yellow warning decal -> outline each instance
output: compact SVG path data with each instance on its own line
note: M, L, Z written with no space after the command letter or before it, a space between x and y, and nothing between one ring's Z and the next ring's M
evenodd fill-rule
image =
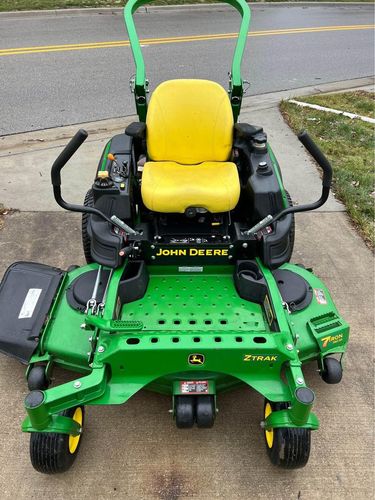
M268 295L266 295L265 298L263 305L264 305L264 308L266 315L269 326L270 324L271 326L275 318L273 312Z

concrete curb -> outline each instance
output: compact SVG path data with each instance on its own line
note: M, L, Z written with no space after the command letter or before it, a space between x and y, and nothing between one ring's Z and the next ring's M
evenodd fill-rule
M264 94L259 94L252 96L244 97L242 105L242 110L246 110L249 108L256 110L269 108L277 105L282 100L293 98L299 96L306 96L321 93L332 93L350 90L362 89L365 87L372 91L375 83L375 76L370 76L368 77L360 78L316 85Z
M0 19L45 16L72 16L92 14L103 15L115 15L122 14L124 8L110 7L105 8L77 8L65 9L43 10L32 10L18 11L0 12ZM169 5L157 5L142 7L136 12L140 13L145 13L151 11L188 10L232 10L234 8L224 3L215 3L213 4L191 4ZM257 7L265 8L269 8L277 6L282 7L305 7L328 6L333 6L370 5L374 2L301 2L293 1L295 2L257 2L255 3L249 2L249 6L253 9Z

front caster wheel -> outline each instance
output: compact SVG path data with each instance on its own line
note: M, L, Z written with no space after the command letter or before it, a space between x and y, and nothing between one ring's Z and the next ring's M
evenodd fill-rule
M30 456L33 467L39 472L47 474L61 473L67 471L72 465L78 453L81 442L82 435L74 436L66 434L52 433L31 433L30 440ZM83 428L84 420L84 407L80 406L60 412L60 415L72 418Z
M340 362L336 359L332 357L325 357L323 360L323 369L320 374L324 382L328 384L336 384L340 382L342 378L342 367Z
M304 467L308 461L310 453L311 439L311 429L289 427L291 428L277 428L264 431L265 437L265 441L268 455L272 463L283 468L291 469L295 469ZM267 418L271 412L285 409L289 406L285 403L273 403L265 400L264 411L264 418Z

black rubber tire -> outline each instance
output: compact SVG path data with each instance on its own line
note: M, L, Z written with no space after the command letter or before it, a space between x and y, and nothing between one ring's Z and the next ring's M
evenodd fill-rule
M323 359L323 369L320 374L324 382L328 384L335 384L339 383L342 379L342 367L340 361L332 357L328 356Z
M91 241L88 234L87 229L89 219L90 215L83 212L82 217L82 240L83 248L85 259L88 264L93 263L93 260L91 256ZM91 188L86 194L84 201L84 206L90 207L94 207L94 203L93 192Z
M70 265L67 269L67 271L68 273L74 271L74 270L79 268L79 266L77 265Z
M291 259L294 248L295 238L295 215L294 213L291 214L292 220L290 231L290 246L291 248L289 260ZM289 192L285 189L286 198L287 196L289 207L293 206L293 202Z
M27 380L28 388L30 391L37 390L43 390L47 389L49 385L49 381L47 377L45 372L46 366L44 365L36 365L31 368L28 375Z
M268 445L265 432L264 433L267 452L272 464L287 469L296 469L304 467L307 463L309 458L311 445L311 429L289 427L291 428L277 428L273 429L273 441L272 448ZM276 411L285 409L289 406L285 403L275 403L265 400L265 405L270 402L272 411Z
M203 395L199 396L196 396L196 420L198 428L209 428L213 427L215 418L215 403L214 396L210 395Z
M74 462L79 451L82 439L82 434L74 454L69 451L69 435L56 433L31 433L30 440L30 456L31 462L35 470L41 473L48 474L62 473L68 470ZM60 415L66 416L72 418L77 407L62 411ZM82 426L82 430L84 427L84 407L81 405L83 419Z
M179 428L189 428L193 427L195 420L195 400L194 396L180 396L175 396L175 412L176 426Z

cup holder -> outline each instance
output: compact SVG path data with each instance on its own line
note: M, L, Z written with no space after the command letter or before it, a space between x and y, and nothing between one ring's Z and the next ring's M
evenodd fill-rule
M256 281L260 280L259 279L258 275L252 270L244 270L239 272L239 277L247 278L248 277Z
M121 302L123 304L129 303L142 298L147 290L149 279L149 275L144 261L130 261L125 268L119 284L118 294Z
M267 291L267 287L266 282L256 262L251 260L244 261L238 261L236 267L234 278L235 286L240 297L246 300L260 304L263 304Z

